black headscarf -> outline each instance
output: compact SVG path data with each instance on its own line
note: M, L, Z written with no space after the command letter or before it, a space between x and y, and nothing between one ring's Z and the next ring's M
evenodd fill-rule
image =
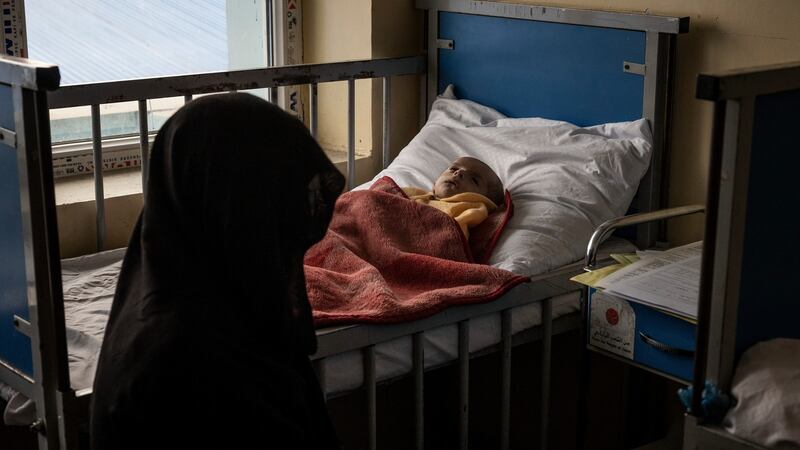
M226 448L322 448L335 446L335 436L307 356L315 351L316 341L303 273L303 253L324 236L344 180L300 122L269 103L249 94L226 94L199 98L180 109L161 127L153 146L144 207L125 256L97 368L91 414L91 437L93 450L112 448L180 448L198 445Z

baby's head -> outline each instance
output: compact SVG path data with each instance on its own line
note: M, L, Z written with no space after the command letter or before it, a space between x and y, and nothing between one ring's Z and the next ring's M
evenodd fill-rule
M446 198L460 193L471 192L483 195L491 200L498 206L504 202L504 191L502 183L499 178L490 167L478 159L470 157L459 157L439 176L434 185L433 194L438 198Z

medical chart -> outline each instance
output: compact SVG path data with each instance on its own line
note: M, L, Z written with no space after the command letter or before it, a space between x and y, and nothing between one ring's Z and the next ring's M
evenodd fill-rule
M694 243L657 253L648 254L641 259L620 269L598 281L596 285L607 293L640 303L655 307L691 320L696 321L702 252L702 240Z

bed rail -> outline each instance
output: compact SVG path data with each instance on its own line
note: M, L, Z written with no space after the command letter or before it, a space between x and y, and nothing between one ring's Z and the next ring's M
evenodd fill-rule
M60 76L57 66L50 64L28 59L9 56L4 55L0 55L0 79L5 84L18 87L24 89L45 91L59 88Z
M379 78L410 74L420 74L425 72L426 62L423 55L395 58L386 58L315 64L307 64L170 76L63 86L48 95L50 108L58 108L191 95L219 92L279 87L373 78Z
M139 144L142 156L142 180L145 187L149 168L146 160L149 150L149 138L146 100L182 96L187 103L195 95L219 92L259 89L271 89L288 86L309 85L309 127L313 136L317 138L318 122L318 85L322 83L346 81L348 113L347 131L347 175L348 189L355 186L355 80L383 78L382 167L388 166L391 151L390 146L391 77L405 75L425 74L426 60L423 55L406 57L286 66L139 79L64 86L48 95L49 108L63 108L81 106L91 106L92 142L94 168L102 167L103 144L101 134L100 104L137 101L139 113ZM106 240L104 186L102 170L94 170L94 177L96 209L97 251L104 250Z
M539 430L541 448L547 448L547 438L550 380L551 344L552 336L579 328L580 316L576 313L553 320L553 298L580 290L568 279L581 271L579 264L532 277L531 283L518 286L500 298L491 302L450 308L430 317L410 322L395 324L364 324L333 327L318 330L319 348L312 358L325 398L338 396L329 394L324 382L326 373L326 358L353 350L362 351L363 379L369 448L377 449L376 388L379 383L376 376L375 345L406 336L412 336L412 369L414 392L414 440L416 449L424 449L424 371L440 367L426 367L424 361L423 332L452 324L457 327L457 359L442 364L458 364L459 408L459 425L458 448L468 449L469 415L469 373L470 359L492 351L500 351L501 397L499 415L501 419L500 448L510 448L512 346L535 341L542 341ZM469 352L469 327L471 319L493 313L500 313L501 342L490 348L474 353ZM530 331L512 335L513 308L533 302L541 302L541 325Z
M625 216L609 220L601 224L593 233L588 244L585 259L585 271L591 271L595 269L597 253L600 243L610 236L613 231L619 228L667 219L697 213L704 212L706 208L702 205L688 205Z

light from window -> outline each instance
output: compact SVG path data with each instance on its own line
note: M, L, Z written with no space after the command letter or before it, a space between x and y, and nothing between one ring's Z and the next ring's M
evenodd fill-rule
M265 66L269 61L267 13L271 1L210 0L24 0L29 58L59 65L62 86L67 85L229 70ZM59 144L53 151L56 160L83 154L85 159L91 136L91 118L89 106L50 110L51 136L54 144ZM130 154L139 137L138 105L134 102L101 105L101 134L104 139L130 136L130 145L124 150ZM149 131L156 131L183 102L183 98L147 100ZM113 144L109 150L113 152L119 145Z
M31 58L59 65L63 85L224 70L228 70L228 60L226 0L62 0L25 0L28 51Z

